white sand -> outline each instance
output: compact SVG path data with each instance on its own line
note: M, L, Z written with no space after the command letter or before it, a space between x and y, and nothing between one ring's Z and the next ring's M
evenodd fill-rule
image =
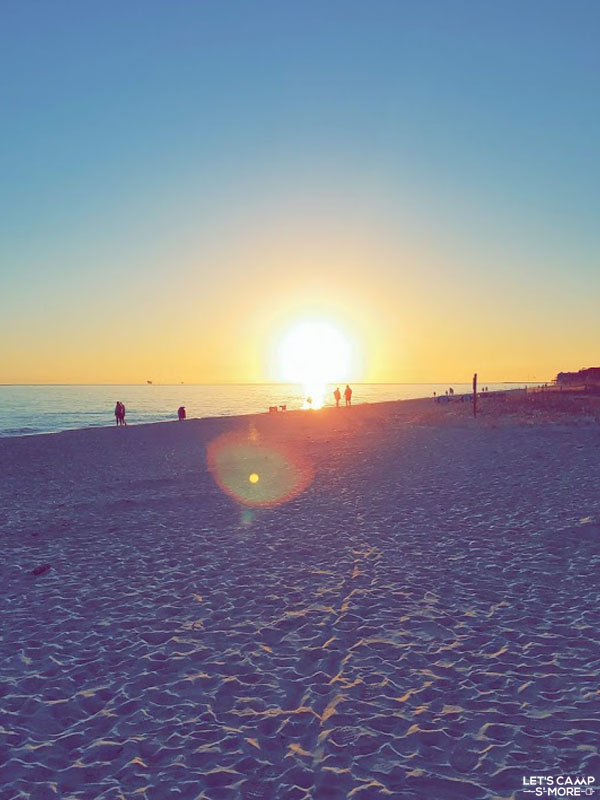
M579 420L516 425L512 417L469 419L468 407L448 409L418 402L252 418L193 421L0 440L2 560L0 798L177 798L431 800L520 798L524 774L594 774L600 786L600 611L600 425ZM205 445L231 428L261 444L297 453L314 473L308 489L281 506L245 511L218 487L206 468ZM30 571L45 564L52 568L36 576Z

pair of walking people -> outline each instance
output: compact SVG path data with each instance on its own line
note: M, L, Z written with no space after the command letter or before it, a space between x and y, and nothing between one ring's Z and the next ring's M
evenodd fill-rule
M114 412L117 426L126 426L125 416L126 412L125 405L121 401L117 401Z
M344 393L345 404L347 407L351 406L352 390L351 388L347 383ZM333 393L336 403L336 407L339 407L342 395L338 386Z

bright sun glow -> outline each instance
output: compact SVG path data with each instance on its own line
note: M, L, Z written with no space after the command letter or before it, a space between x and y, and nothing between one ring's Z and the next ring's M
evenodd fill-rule
M307 321L298 324L289 331L280 344L279 350L280 372L283 380L303 385L307 400L305 407L319 408L323 406L327 382L346 379L351 362L351 348L347 340L340 331L331 324L323 322Z

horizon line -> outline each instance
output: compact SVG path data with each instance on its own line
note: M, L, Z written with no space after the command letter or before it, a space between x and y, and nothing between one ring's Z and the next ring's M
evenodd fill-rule
M301 386L303 382L279 381L223 381L201 382L112 382L108 381L98 382L0 382L0 387L21 386L262 386L285 385L292 386ZM335 381L327 381L325 385L332 385L336 383L351 383L355 385L428 385L453 384L471 384L472 380L444 380L410 381L355 381L351 380ZM496 380L486 379L477 383L514 384L551 382L554 378L546 379L531 378L520 380Z

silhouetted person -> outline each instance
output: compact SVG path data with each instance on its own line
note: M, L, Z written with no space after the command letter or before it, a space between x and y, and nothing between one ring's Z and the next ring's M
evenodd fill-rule
M341 393L339 387L336 387L335 391L333 393L334 398L336 403L336 407L340 407L339 406L341 398Z
M120 424L121 410L121 404L118 400L115 406L114 412L116 424L118 427L121 423Z
M126 426L126 422L125 418L126 410L125 406L121 401L120 406L120 413L119 417L120 423L122 426Z
M180 406L177 413L178 413L178 417L179 421L185 420L186 418L186 411L185 407L181 406Z
M348 384L347 384L344 392L345 404L348 408L351 404L352 390Z

